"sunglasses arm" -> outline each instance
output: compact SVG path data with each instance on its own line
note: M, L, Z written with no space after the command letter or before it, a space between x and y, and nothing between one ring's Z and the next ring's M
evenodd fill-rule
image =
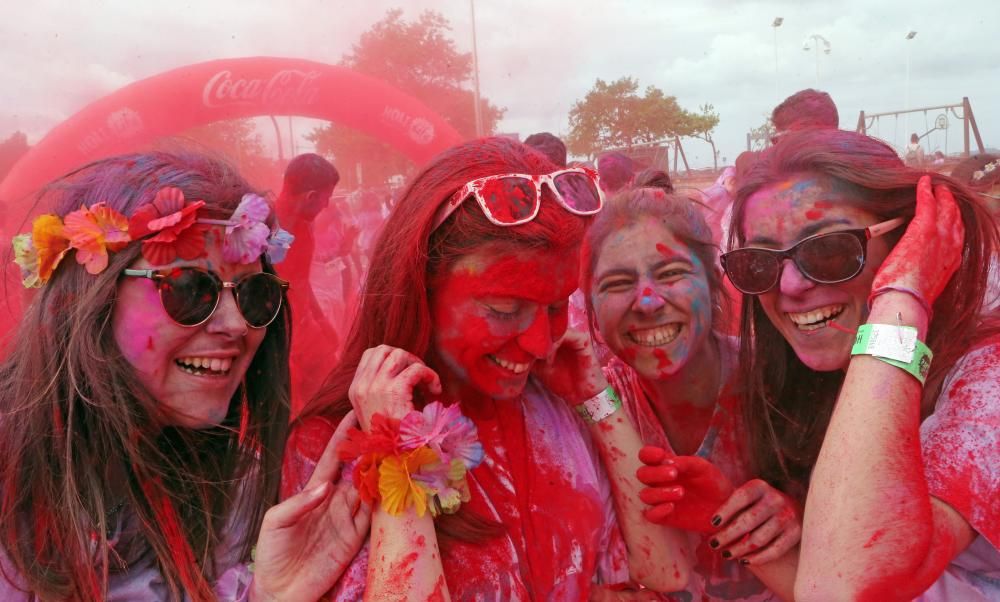
M866 229L866 234L868 239L874 238L882 235L896 229L905 223L906 219L902 217L898 217L871 226Z
M126 276L147 278L154 280L158 279L159 275L156 269L133 269L127 268L123 270L122 274Z

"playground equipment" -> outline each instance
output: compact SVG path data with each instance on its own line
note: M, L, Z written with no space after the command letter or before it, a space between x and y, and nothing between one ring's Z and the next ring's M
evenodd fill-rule
M930 146L930 134L940 131L943 138L943 152L947 156L950 126L949 114L963 122L963 157L969 157L971 148L971 135L975 140L979 153L984 153L985 149L968 96L963 98L961 103L868 114L864 110L860 111L856 132L882 139L897 148L904 147L913 132L926 144L928 153L935 151ZM906 128L902 133L902 143L900 143L899 116L923 113L924 120L923 133L917 128ZM891 139L881 132L882 119L893 118ZM930 114L936 111L943 111L934 118L933 126L929 120Z

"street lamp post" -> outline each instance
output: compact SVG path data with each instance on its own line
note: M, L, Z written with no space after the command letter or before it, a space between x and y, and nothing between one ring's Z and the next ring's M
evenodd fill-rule
M808 51L815 50L815 59L816 63L815 68L815 77L816 87L819 87L819 60L821 48L824 54L831 54L831 44L826 38L818 34L813 34L805 38L803 45L803 50Z
M774 51L775 73L775 91L777 96L779 89L778 62L777 37L777 29L783 24L783 17L777 17L772 21L772 26L774 34Z
M904 111L908 111L910 103L909 97L910 89L910 44L906 44L905 82L904 91ZM904 127L905 131L904 136L908 137L910 135L908 123L909 113L904 113ZM918 32L910 30L905 37L905 42L914 39Z
M483 132L481 110L478 59L474 0L470 0L470 5L472 28L473 61L474 79L474 109L475 129L477 137L483 137Z

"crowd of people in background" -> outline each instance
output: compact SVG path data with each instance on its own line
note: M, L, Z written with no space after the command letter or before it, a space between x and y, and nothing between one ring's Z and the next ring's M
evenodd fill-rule
M13 244L28 302L0 368L0 599L363 600L1000 600L1000 231L1000 157L980 154L952 164L926 153L917 134L900 154L876 138L842 130L831 96L808 88L773 108L771 143L698 184L615 148L587 161L570 161L564 143L551 133L472 140L449 149L413 173L404 187L341 192L338 168L311 152L290 160L277 195L256 190L225 161L193 152L150 152L98 160L49 184L38 195L45 212Z

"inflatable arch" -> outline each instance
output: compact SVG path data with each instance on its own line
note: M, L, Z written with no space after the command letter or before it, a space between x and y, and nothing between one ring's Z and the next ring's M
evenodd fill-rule
M421 102L382 81L344 68L300 59L269 57L253 57L211 61L182 67L131 84L97 100L51 130L16 165L0 185L0 200L9 216L24 217L31 193L47 182L86 162L132 150L161 137L214 121L268 115L294 115L329 120L353 127L391 145L418 164L462 140L458 132Z

